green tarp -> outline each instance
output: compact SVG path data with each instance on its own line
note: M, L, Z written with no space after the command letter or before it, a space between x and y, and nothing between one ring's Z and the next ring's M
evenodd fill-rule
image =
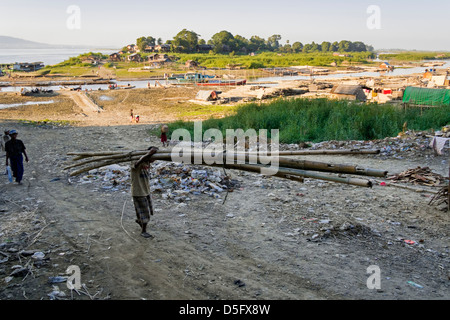
M414 87L407 87L404 92L403 97L403 103L409 103L419 105L439 106L444 105L450 105L450 90L446 89L437 89Z

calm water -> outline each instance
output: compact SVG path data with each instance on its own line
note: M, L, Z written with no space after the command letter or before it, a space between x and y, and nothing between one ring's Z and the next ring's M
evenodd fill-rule
M0 64L4 63L25 62L42 62L46 65L52 65L57 64L66 60L71 57L75 57L81 54L89 52L101 52L105 54L110 54L117 51L116 50L110 49L83 48L79 49L65 48L59 48L57 49L0 49Z
M92 52L101 52L104 54L110 54L117 51L112 49L106 49L84 48L79 49L67 48L59 49L28 49L24 50L16 49L0 49L0 63L25 62L42 62L46 65L53 65L66 60L71 57L75 57L83 53ZM417 67L413 68L396 68L391 72L366 72L343 74L334 74L312 77L315 79L321 80L345 77L359 77L363 76L378 77L385 75L388 76L398 76L424 72L427 67ZM250 81L259 82L266 82L288 80L307 80L312 78L307 75L302 76L268 77L253 79ZM142 80L137 81L131 81L117 82L118 85L125 85L130 84L138 88L146 88L149 82L152 87L156 81ZM93 90L108 90L108 84L103 85L100 84L96 85L88 85L82 86L82 89ZM0 91L6 92L16 91L20 91L21 87L2 87ZM450 60L445 60L445 65L436 67L436 69L443 69L450 68ZM45 89L59 90L61 86L52 86ZM176 83L176 81L169 81L172 83ZM166 81L159 81L162 83Z

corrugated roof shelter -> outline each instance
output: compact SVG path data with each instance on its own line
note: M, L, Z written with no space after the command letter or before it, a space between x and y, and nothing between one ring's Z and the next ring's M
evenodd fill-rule
M332 88L331 93L333 98L342 99L356 100L361 101L366 101L367 99L366 95L362 87L358 85L349 85L339 84L341 85L337 85Z
M403 103L407 103L419 105L438 106L446 105L450 105L450 89L438 89L415 87L407 87L404 92L403 97Z

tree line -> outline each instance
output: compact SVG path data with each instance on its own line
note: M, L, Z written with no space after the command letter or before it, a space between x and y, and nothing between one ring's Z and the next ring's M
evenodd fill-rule
M180 53L192 53L208 51L211 53L240 53L247 54L253 52L263 52L267 51L285 53L299 53L303 52L307 53L318 52L373 52L375 48L360 41L353 42L346 40L331 42L324 41L320 43L313 42L304 44L300 41L296 41L291 44L288 39L285 44L281 44L281 35L275 34L265 39L255 35L248 39L240 35L236 35L224 30L215 34L207 41L202 39L200 35L193 31L184 29L176 34L172 39L165 42L160 38L155 38L151 36L141 37L136 40L136 45L140 51L144 51L148 46L152 46L165 44L170 46L169 52ZM127 51L127 47L123 47L123 51Z

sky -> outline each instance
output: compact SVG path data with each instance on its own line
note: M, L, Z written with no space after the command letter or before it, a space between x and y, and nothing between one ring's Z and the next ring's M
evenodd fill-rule
M216 33L224 30L247 38L257 35L266 39L273 34L282 35L281 43L299 41L305 43L328 41L332 42L342 40L361 41L378 49L441 50L450 51L450 20L448 16L450 9L450 0L408 0L352 0L344 1L334 0L312 1L290 0L239 0L216 1L194 0L146 0L95 0L51 0L0 0L0 35L53 44L80 45L119 48L135 42L138 37L145 36L161 37L165 41L172 38L184 28L198 33L202 39L208 40Z

